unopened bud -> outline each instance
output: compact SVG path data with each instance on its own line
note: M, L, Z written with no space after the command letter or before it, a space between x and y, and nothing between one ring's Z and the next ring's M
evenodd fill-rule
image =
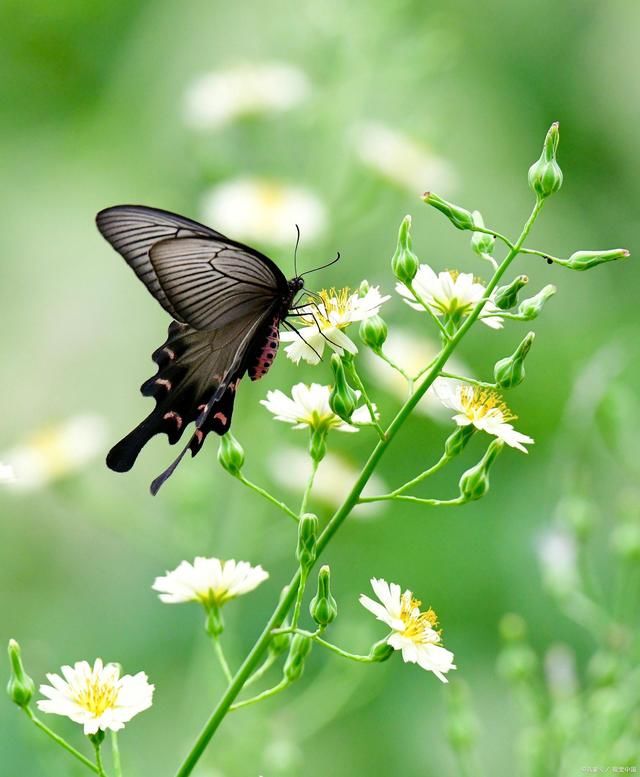
M411 218L408 214L403 220L400 227L398 237L397 246L391 262L394 275L401 283L410 284L417 272L419 265L419 261L417 257L413 252L411 248L412 243L410 234L411 222Z
M488 233L473 231L471 241L472 250L477 254L481 256L485 254L491 255L495 246L496 237ZM484 228L484 221L480 212L476 210L472 212L472 218L475 226Z
M504 678L512 682L518 682L529 681L533 679L536 673L538 666L538 660L536 655L532 648L525 643L519 643L507 647L500 655L498 659L498 671Z
M368 318L363 319L360 325L359 332L360 340L375 353L379 353L387 338L388 332L388 327L384 320L379 315L375 315Z
M350 421L357 404L357 395L348 382L345 374L345 370L341 358L337 354L333 354L331 358L331 365L334 375L334 384L331 390L329 398L329 405L331 409L336 415L347 423Z
M21 653L20 646L15 640L11 639L8 644L8 652L11 668L11 673L7 688L7 692L11 700L17 705L21 707L27 707L35 691L35 685L31 677L25 672L21 657Z
M358 296L362 298L363 297L365 297L368 292L369 292L370 288L368 281L366 279L361 282L361 283L358 289Z
M244 449L229 430L220 439L220 444L218 452L218 460L223 468L235 477L239 475L245 459Z
M536 194L539 200L544 199L559 190L563 181L563 174L556 160L557 149L559 141L559 122L553 122L546 136L541 156L529 169L528 178L530 187Z
M547 300L555 294L557 289L554 285L549 284L534 296L530 298L523 300L520 304L517 310L517 315L524 320L533 320L540 314Z
M527 284L529 279L526 275L519 275L510 284L497 288L495 296L495 304L499 309L506 310L512 309L518 303L518 295L521 289Z
M595 251L579 251L574 253L566 260L556 260L556 263L573 270L581 271L588 270L600 264L630 257L630 252L626 249L611 249L613 250Z
M324 627L330 624L337 616L337 603L330 590L330 567L324 564L321 568L318 574L318 582L317 593L310 602L309 610L312 618L319 625Z
M500 453L504 445L503 440L495 439L489 446L485 454L478 464L465 471L461 477L459 483L460 492L465 501L473 501L482 498L488 491L490 486L489 479L489 470L498 454Z
M283 670L284 676L288 682L292 682L300 678L303 673L305 661L312 648L312 641L310 637L300 634L295 634L292 639L290 648Z
M474 224L474 220L472 215L469 211L449 202L430 192L426 192L423 196L423 202L434 207L443 213L451 222L455 227L461 230L473 230Z
M298 526L298 536L296 552L296 557L302 570L308 570L314 562L316 557L316 545L318 530L318 519L314 514L308 513L304 513L300 519Z
M368 657L371 661L379 662L383 662L389 659L394 652L394 648L388 644L387 640L383 639L375 643L371 648Z
M495 364L494 371L494 380L497 386L504 389L512 388L520 384L525 378L525 372L524 361L531 347L535 338L535 333L529 332L512 355L500 360Z
M471 424L464 426L457 426L453 433L446 439L444 448L446 457L447 456L450 460L460 454L467 444L475 432L475 427Z

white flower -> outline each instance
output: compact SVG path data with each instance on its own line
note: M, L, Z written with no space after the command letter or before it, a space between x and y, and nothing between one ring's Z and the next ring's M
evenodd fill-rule
M73 721L84 726L84 734L89 735L109 729L117 731L136 715L151 706L154 689L144 672L120 677L120 667L112 662L104 666L102 660L97 658L92 669L87 661L78 662L72 666L63 666L61 671L64 678L57 674L46 674L51 685L40 685L40 693L48 698L38 701L37 706L41 711L68 717Z
M470 273L460 273L456 271L444 271L437 274L427 264L421 264L412 283L413 288L418 296L436 316L454 316L459 317L468 316L485 294L485 286ZM490 298L483 308L480 318L490 328L501 329L503 320L500 316L488 316L500 311ZM403 283L396 283L396 290L413 309L424 311L422 304L417 301L413 293Z
M554 527L549 529L540 536L537 543L537 554L542 570L545 582L551 590L560 593L564 593L577 589L579 582L579 576L577 560L577 548L574 536L564 528Z
M285 185L278 181L246 177L223 182L206 191L203 196L201 208L203 219L220 231L234 238L276 245L293 246L295 241L295 224L300 227L302 238L305 243L313 242L325 231L327 220L326 208L315 194L302 187Z
M14 488L18 489L31 490L79 471L89 462L102 452L106 439L106 426L103 418L93 415L75 416L58 425L45 428L29 437L24 442L5 452L0 457L14 470L15 476Z
M359 471L350 460L334 452L327 452L322 461L314 481L313 494L314 498L326 505L335 508L342 503L359 475ZM278 446L268 458L270 471L275 483L295 493L309 479L312 463L308 453L298 448ZM359 505L355 508L354 517L369 517L384 512L384 502L373 502ZM387 484L375 473L368 482L363 492L363 497L388 492Z
M306 98L310 91L310 84L304 72L291 64L273 63L246 64L223 70L214 71L200 76L189 86L185 96L185 120L188 125L199 130L221 127L243 116L283 112L296 106Z
M434 392L444 406L457 411L452 419L460 426L473 425L477 429L501 439L508 445L526 453L528 452L524 445L535 443L532 438L516 431L509 422L516 419L504 402L498 391L477 386L473 386L445 378L437 378L433 385Z
M334 429L345 432L358 432L357 427L345 422L332 411L329 404L330 387L314 383L307 385L303 383L299 383L292 387L290 398L280 390L268 391L266 400L260 400L262 404L274 415L276 420L292 424L294 429L302 429L308 427L312 429ZM353 423L360 424L371 423L371 417L367 406L362 406L355 410L352 416Z
M7 484L11 484L15 483L16 479L14 469L11 465L0 463L0 485Z
M357 353L357 347L343 331L352 323L361 321L377 314L382 304L391 297L380 295L379 287L369 287L366 293L361 297L358 292L350 293L349 288L324 290L319 293L319 299L309 299L300 318L301 326L297 327L297 331L282 332L280 336L282 341L292 343L285 348L288 357L297 364L302 359L310 364L318 364L327 344L341 356L345 351L353 354Z
M402 133L381 123L375 122L365 122L356 126L352 133L353 143L357 154L363 163L388 180L395 184L407 189L413 194L428 190L446 193L454 188L456 176L450 163Z
M431 608L424 612L420 611L421 602L414 598L411 591L406 590L401 594L401 587L394 583L389 584L382 579L371 578L371 585L380 602L376 602L364 594L360 596L360 603L391 629L392 633L387 639L387 643L396 650L400 650L404 661L418 664L422 668L432 672L443 682L447 682L446 673L455 667L453 653L441 646L440 632L436 630L437 616Z
M160 592L160 600L168 604L195 601L207 606L220 606L230 600L253 590L268 578L268 573L259 566L253 567L248 562L231 560L223 561L216 558L196 557L193 564L183 560L177 568L163 576L156 578L152 586L153 590Z

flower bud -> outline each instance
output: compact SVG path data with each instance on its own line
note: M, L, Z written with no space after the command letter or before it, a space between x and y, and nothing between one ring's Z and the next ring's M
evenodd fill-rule
M535 338L535 333L529 332L517 348L513 355L500 360L495 364L494 371L494 380L497 386L503 389L513 388L518 385L524 380L525 376L524 360L528 353Z
M8 644L8 653L11 666L11 675L7 687L7 692L11 700L17 705L21 707L27 707L35 691L35 685L31 677L25 672L21 657L21 653L20 646L15 640L11 639Z
M524 320L532 320L536 318L542 310L546 301L556 293L556 287L550 284L542 289L538 294L521 302L517 310L517 315Z
M213 604L207 606L206 610L205 627L206 632L212 637L217 638L224 631L224 622L220 608L217 605Z
M357 396L355 392L348 383L345 373L344 367L340 357L334 353L331 358L331 365L334 375L334 384L331 390L329 398L329 404L332 411L340 418L348 423L356 407L357 401Z
M291 642L291 646L283 669L284 676L288 682L292 682L300 678L303 672L305 661L312 648L312 641L310 637L300 634L295 634Z
M417 272L419 265L419 261L417 257L413 252L411 248L412 242L410 232L411 222L411 218L408 214L403 220L400 227L398 237L397 246L391 262L393 272L395 276L401 283L410 284Z
M496 238L492 235L482 232L477 232L473 231L471 238L471 246L473 251L480 256L487 254L491 255L494 249ZM480 212L476 210L472 212L472 217L474 224L479 227L485 227L484 221Z
M218 461L225 470L235 477L239 475L245 459L244 451L241 445L235 438L229 430L220 439L220 444L218 452Z
M455 227L461 230L473 230L474 224L474 220L472 215L469 211L444 200L437 195L427 191L423 196L423 202L434 207L443 213L451 222Z
M337 604L335 598L331 595L330 586L330 570L329 566L325 565L321 567L318 576L318 584L317 593L310 602L309 610L312 618L319 626L328 626L337 616Z
M298 525L298 536L296 552L296 557L302 570L308 570L314 562L316 557L316 545L318 530L318 519L314 514L308 513L304 513L301 518Z
M475 427L471 424L464 426L457 426L453 433L446 439L444 449L446 455L450 460L460 454L467 444L475 432Z
M498 288L495 297L495 304L499 309L506 310L510 310L517 304L519 291L527 284L529 279L526 275L519 275L509 284Z
M574 253L566 260L556 260L556 263L573 270L584 271L603 263L617 260L629 257L631 253L626 249L611 249L613 250L593 251L579 251Z
M368 657L371 661L379 662L383 662L389 659L394 652L394 648L388 644L387 640L383 639L375 643L371 648Z
M311 431L311 435L309 449L310 457L316 462L321 462L326 453L326 445L327 429L323 427L324 428L313 428Z
M365 297L368 292L369 292L370 288L368 281L366 279L361 282L361 283L358 290L358 296L362 298Z
M460 495L467 501L473 501L482 498L488 491L490 486L488 473L490 468L498 454L500 453L504 445L503 440L495 439L489 446L485 454L479 463L464 472L459 481Z
M524 643L519 643L507 647L500 655L498 659L498 671L504 678L512 682L521 682L531 681L535 677L538 666L538 660L536 654L530 646Z
M559 139L559 122L553 122L546 136L541 157L529 168L528 177L530 187L536 194L540 201L559 190L563 181L563 174L556 160L556 156Z
M379 353L387 338L388 332L388 328L384 320L379 315L375 315L365 319L360 323L359 334L360 338L364 344L370 348L375 353Z

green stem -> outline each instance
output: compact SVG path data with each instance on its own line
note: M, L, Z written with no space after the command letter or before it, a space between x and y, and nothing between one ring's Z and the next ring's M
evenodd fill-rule
M309 499L313 486L318 468L320 462L314 458L312 458L312 468L303 495L300 508L299 516L302 516L306 512Z
M250 481L243 475L240 472L237 477L245 485L260 495L272 504L276 506L295 521L298 522L298 515L283 502L274 497L264 489Z
M398 488L386 496L393 497L397 496L408 490L412 487L418 484L441 469L450 459L450 458L445 452L438 462L428 469L423 472L419 475Z
M496 231L485 227L474 226L473 231L488 234L500 240L508 247L510 251L514 250L515 246L507 237ZM519 252L523 253L523 249L519 249Z
M451 336L439 318L432 309L415 289L411 282L405 284L412 294L417 302L418 302L431 317L436 324L446 344L449 341Z
M436 507L449 506L455 506L465 504L466 499L461 496L448 500L440 500L432 498L422 498L409 495L394 495L393 493L368 497L360 497L359 504L382 501L404 501Z
M452 373L443 371L439 374L443 377L461 381L469 384L477 386L483 388L496 388L496 384L479 381L475 379L464 376L462 376Z
M437 355L410 380L414 383L417 382L431 367L437 358Z
M329 642L316 635L309 634L315 642L330 650L340 656L360 663L373 663L376 661L368 656L355 654L348 652Z
M269 698L286 689L290 683L286 678L283 678L277 685L251 698L233 704L229 707L229 711L234 711L257 703Z
M100 777L106 777L102 760L101 751L101 745L97 743L94 743L94 746L96 758L96 763L97 771Z
M522 248L520 251L521 254L534 255L544 258L545 260L549 260L553 262L557 262L561 260L560 259L547 253L533 249L526 248Z
M79 761L95 773L100 774L98 768L95 764L62 738L54 732L37 718L33 712L29 707L23 707L24 711L29 718L35 725L55 742L72 755Z
M381 440L385 440L385 433L383 429L377 421L375 409L369 397L365 387L357 371L353 362L351 362L348 367L350 376L358 389L369 411L371 420L371 424L376 430Z
M215 653L225 676L226 680L230 683L233 677L226 659L224 653L219 637L211 635L211 637Z
M307 582L309 569L304 569L300 568L300 582L298 586L292 619L292 624L291 628L293 632L296 630L300 615L302 603Z
M275 653L270 653L265 660L261 666L251 675L247 681L244 686L245 688L251 685L260 679L269 669L275 662L279 656Z
M378 442L370 455L354 485L343 503L334 514L318 539L316 561L350 513L358 503L362 492L387 448L415 407L439 374L458 345L478 318L491 294L515 258L529 233L541 209L543 201L537 201L516 243L502 262L487 286L483 297L455 334L443 347L426 378L404 404L386 431L386 439ZM272 630L279 627L284 620L296 597L300 581L300 568L293 576L285 594L272 614L259 637L256 641L200 733L175 777L185 777L191 773L246 681L258 665L270 642Z
M122 777L122 770L120 754L117 735L117 732L113 731L112 730L111 735L112 755L114 772L116 777Z

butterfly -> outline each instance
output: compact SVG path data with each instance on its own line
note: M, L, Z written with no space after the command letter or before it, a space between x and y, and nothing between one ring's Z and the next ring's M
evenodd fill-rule
M223 436L230 428L238 384L246 373L253 382L264 376L275 359L279 343L279 327L295 309L294 300L305 284L301 275L288 280L272 260L258 251L195 221L167 211L143 206L122 205L107 208L97 213L96 222L100 233L123 257L149 291L172 318L167 339L151 356L158 368L157 373L142 384L141 394L155 398L156 407L144 420L110 450L106 461L109 468L118 472L130 471L143 447L158 433L165 432L171 445L178 441L189 424L195 421L195 428L187 444L173 463L152 482L151 491L154 495L173 472L188 450L196 456L210 431Z

